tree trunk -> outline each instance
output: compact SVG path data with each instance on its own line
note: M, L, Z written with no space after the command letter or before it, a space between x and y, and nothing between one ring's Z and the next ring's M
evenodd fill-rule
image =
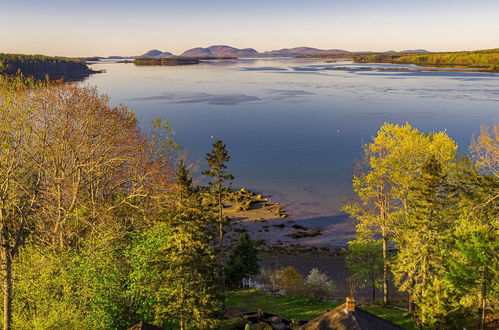
M375 300L375 292L376 288L375 286L375 282L373 279L372 284L372 304L374 304Z
M3 310L4 316L4 321L3 330L10 330L12 321L12 285L13 287L12 278L12 256L8 247L3 247L3 255L5 263L5 268L3 272L3 280L4 302Z
M222 283L222 288L224 296L225 296L225 275L224 250L224 243L223 238L224 240L223 225L223 208L222 199L222 195L220 192L219 197L219 226L220 248L220 255Z
M387 247L387 238L385 230L383 229L382 235L383 243L383 298L384 304L388 304L389 299L388 284L388 260L387 252L388 254Z
M412 294L409 293L408 302L408 312L412 315L414 315L414 309L412 297Z
M483 268L482 280L481 295L481 316L480 329L484 329L485 328L486 308L486 282L487 268L485 265Z

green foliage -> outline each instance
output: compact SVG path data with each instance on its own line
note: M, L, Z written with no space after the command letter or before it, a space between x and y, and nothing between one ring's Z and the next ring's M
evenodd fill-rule
M180 146L174 139L175 131L171 128L171 124L169 122L158 117L154 119L151 123L152 130L150 133L150 152L157 157L161 157L170 158L178 152L182 150Z
M107 96L99 95L94 88L70 84L31 84L21 77L0 79L0 179L2 183L0 191L1 252L2 264L12 265L13 277L2 277L3 285L13 288L13 296L4 291L4 298L13 297L12 327L26 329L124 329L140 321L149 321L169 327L213 328L218 324L222 303L218 281L220 270L213 255L212 212L199 209L197 199L186 194L180 204L169 166L174 145L168 123L156 120L151 140L139 130L133 112L122 106L111 109ZM184 165L179 180L186 191L192 189L189 174Z
M16 328L27 329L110 329L125 328L135 321L133 306L127 295L127 282L129 267L123 252L127 245L126 241L121 230L115 230L89 239L79 251L65 251L45 250L41 253L36 247L30 246L22 251L21 259L14 269L17 282L15 287L14 322Z
M352 57L355 62L374 63L404 63L426 65L451 65L464 66L481 67L493 71L497 71L497 67L499 64L499 49L491 49L489 50L459 52L429 53L403 54L384 54L362 55L353 55Z
M8 75L15 76L20 72L24 75L34 77L34 78L44 80L47 75L52 79L59 79L63 77L70 78L84 77L89 75L92 71L85 65L85 59L60 57L52 57L40 55L8 54L0 53L0 75Z
M423 165L420 177L415 180L408 206L407 218L400 224L400 229L394 240L399 251L396 256L392 266L396 282L400 289L408 291L416 307L415 313L420 324L427 326L439 326L443 328L445 316L449 314L452 308L449 302L453 299L452 294L442 277L445 267L445 252L449 245L453 231L453 222L457 215L457 197L451 181L442 164L433 156Z
M493 306L498 304L499 286L499 204L493 201L499 197L499 178L492 176L477 176L472 179L470 188L461 201L462 211L459 218L459 225L454 232L455 240L451 249L447 253L448 263L444 277L459 298L453 303L466 313L472 315L466 315L468 320L476 320L467 326L474 326L478 324L479 314L483 319L488 312L493 314Z
M242 279L250 275L257 275L260 270L258 263L258 252L253 243L248 233L243 233L230 253L226 268L227 279L228 283L237 286L241 284Z
M184 65L197 64L199 63L199 59L189 58L138 58L134 59L134 64L137 65L147 66L156 65L167 66Z
M497 124L492 131L482 127L482 134L472 145L474 165L465 157L457 157L455 143L443 133L423 134L407 125L401 127L384 124L370 145L366 146L366 169L354 178L353 186L361 202L347 205L344 209L359 219L358 232L362 238L370 237L374 233L379 233L383 236L387 233L397 252L390 265L398 289L410 293L410 309L421 327L448 329L463 327L483 327L487 314L494 314L497 305L498 286L498 210L497 203L499 187L496 173L497 151ZM354 272L365 266L367 261L357 261L357 268L349 256L346 262ZM359 243L349 243L354 247Z
M407 124L401 126L384 123L371 143L364 146L365 153L363 166L353 179L353 189L357 196L357 200L344 206L343 210L357 220L357 232L364 237L373 237L373 235L380 235L383 242L383 258L384 268L383 273L384 302L388 303L388 243L393 235L398 232L398 223L406 216L413 181L420 175L422 167L426 160L433 157L443 164L451 166L452 162L456 156L457 145L444 132L425 134Z
M217 326L222 306L218 283L218 270L211 244L211 236L207 230L211 219L197 209L186 209L180 211L175 217L162 219L164 223L152 229L139 237L138 244L132 249L130 254L133 270L131 275L132 281L132 294L138 299L144 301L138 310L144 318L152 318L156 324L161 325L173 321L181 327L194 327L202 329L213 328Z
M226 171L227 167L226 164L230 159L226 147L221 140L217 140L213 145L212 152L206 155L206 160L210 168L209 170L203 171L203 174L212 178L209 184L212 191L218 194L230 190L230 185L224 187L223 185L225 181L229 181L233 179L233 175Z
M383 265L382 244L381 240L363 239L348 242L348 249L345 250L346 254L345 261L348 268L352 273L357 283L361 287L369 287L371 290L371 302L374 304L376 288L380 286L383 276Z

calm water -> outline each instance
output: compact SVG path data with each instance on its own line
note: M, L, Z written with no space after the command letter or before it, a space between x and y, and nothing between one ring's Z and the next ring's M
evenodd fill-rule
M131 64L106 63L92 65L96 69L106 69L106 73L91 76L85 83L97 86L100 91L109 95L113 104L123 103L134 109L145 129L156 116L168 120L176 132L176 139L189 151L191 159L199 159L200 167L204 167L203 155L210 150L214 139L221 139L226 143L231 156L229 169L235 176L234 186L249 188L272 196L274 200L284 203L295 218L329 217L337 214L342 203L351 193L350 175L353 159L361 157L361 144L371 138L383 122L403 123L407 122L424 131L444 130L459 143L462 152L466 150L472 135L478 133L480 125L492 125L494 118L499 119L499 74L446 72L399 72L354 70L360 66L345 62L331 64L320 60L296 59L249 59L245 60L212 62L193 66L161 67L138 67ZM352 68L348 70L323 70L333 65Z

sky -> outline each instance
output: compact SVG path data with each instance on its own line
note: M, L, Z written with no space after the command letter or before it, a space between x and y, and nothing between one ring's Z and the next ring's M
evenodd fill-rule
M0 0L0 52L70 56L83 56L140 55L151 49L171 52L177 55L190 48L222 44L242 48L254 48L259 51L305 46L327 49L342 49L350 51L383 51L390 50L423 49L434 51L448 51L499 48L499 0L298 0L133 0Z

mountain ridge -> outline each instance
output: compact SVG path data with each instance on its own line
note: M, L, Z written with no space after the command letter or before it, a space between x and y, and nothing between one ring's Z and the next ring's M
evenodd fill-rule
M298 47L277 49L269 51L259 52L253 48L240 48L224 45L213 45L208 47L197 47L189 49L181 53L178 57L253 57L283 57L306 56L311 56L316 55L320 56L329 55L354 54L363 52L353 52L341 49L322 49L304 46ZM165 58L176 57L178 56L170 52L151 49L138 58ZM429 51L422 49L416 49L412 50L395 51L391 50L387 53L429 53ZM366 53L378 53L376 52L364 52ZM387 52L379 52L383 54Z

